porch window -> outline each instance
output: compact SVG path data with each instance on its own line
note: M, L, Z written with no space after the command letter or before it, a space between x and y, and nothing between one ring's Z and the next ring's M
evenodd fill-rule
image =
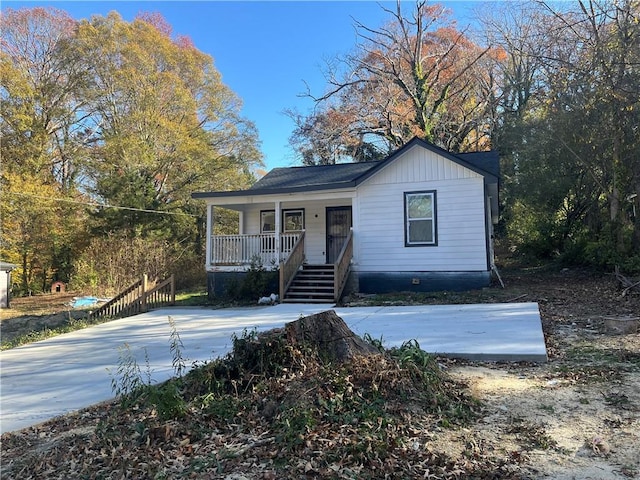
M293 210L282 210L282 233L297 232L304 230L304 209L297 209ZM275 211L271 210L266 211L261 211L261 233L275 233Z
M270 210L268 211L261 211L261 230L260 228L261 233L275 233L275 211Z
M436 215L436 191L423 191L421 192L406 192L404 197L405 211L405 246L433 246L437 245Z
M304 209L298 209L294 210L283 210L283 232L296 232L304 230Z

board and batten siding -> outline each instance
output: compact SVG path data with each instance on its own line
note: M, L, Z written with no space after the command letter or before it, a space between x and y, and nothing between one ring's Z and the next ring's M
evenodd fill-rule
M357 238L356 256L353 269L360 272L405 272L428 271L440 272L463 271L487 271L487 251L485 213L484 182L482 176L433 152L420 148L412 148L358 188L354 222ZM405 247L404 192L427 191L436 191L437 245Z

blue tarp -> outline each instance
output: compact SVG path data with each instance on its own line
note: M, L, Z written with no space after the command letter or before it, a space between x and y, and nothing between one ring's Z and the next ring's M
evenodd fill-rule
M77 297L73 299L72 303L72 307L74 308L91 306L97 303L98 303L99 299L97 297L89 296L86 296L82 297Z

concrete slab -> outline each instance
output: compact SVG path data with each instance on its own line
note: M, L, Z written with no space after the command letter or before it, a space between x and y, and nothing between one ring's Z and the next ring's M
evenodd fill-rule
M153 381L163 381L173 375L172 356L169 347L169 315L173 318L184 346L183 353L187 366L222 356L231 350L233 334L241 335L244 329L262 331L281 326L300 317L331 308L326 306L281 304L275 306L232 309L170 308L114 321L10 350L0 352L0 433L14 431L88 406L112 398L111 379L119 363L119 352L126 343L135 356L144 376L148 370ZM443 355L482 360L546 361L546 351L538 307L535 303L343 308L335 309L355 333L381 339L386 347L399 346L405 341L416 339L424 351Z

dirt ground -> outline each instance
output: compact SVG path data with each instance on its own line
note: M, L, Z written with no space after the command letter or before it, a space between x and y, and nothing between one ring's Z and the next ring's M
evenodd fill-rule
M65 325L74 320L80 319L88 315L86 310L70 308L74 297L83 295L76 293L59 293L57 294L47 294L16 298L11 299L10 309L0 309L0 337L3 342L8 342L20 336L46 329L54 329Z
M506 289L497 287L470 294L441 294L428 298L408 298L389 301L420 301L432 303L474 303L516 301L537 302L540 308L549 360L546 364L509 363L480 363L440 359L441 365L451 376L466 383L470 391L483 405L481 419L463 428L441 429L430 433L426 448L435 452L446 452L453 457L480 458L490 455L506 458L514 467L512 478L541 479L605 479L640 478L640 333L622 333L611 326L612 319L637 318L640 314L640 292L636 290L624 294L613 276L572 269L556 270L532 269L503 272ZM29 449L41 449L71 435L92 428L83 424L81 416L74 419L61 419L2 438L2 464L8 465L25 455L24 449L11 448L11 444L29 445ZM38 324L39 313L27 314L22 310L15 320L5 316L1 325L3 334ZM245 472L207 477L228 479L271 478L263 472ZM7 479L12 477L12 470L3 469ZM13 305L20 307L17 298Z

